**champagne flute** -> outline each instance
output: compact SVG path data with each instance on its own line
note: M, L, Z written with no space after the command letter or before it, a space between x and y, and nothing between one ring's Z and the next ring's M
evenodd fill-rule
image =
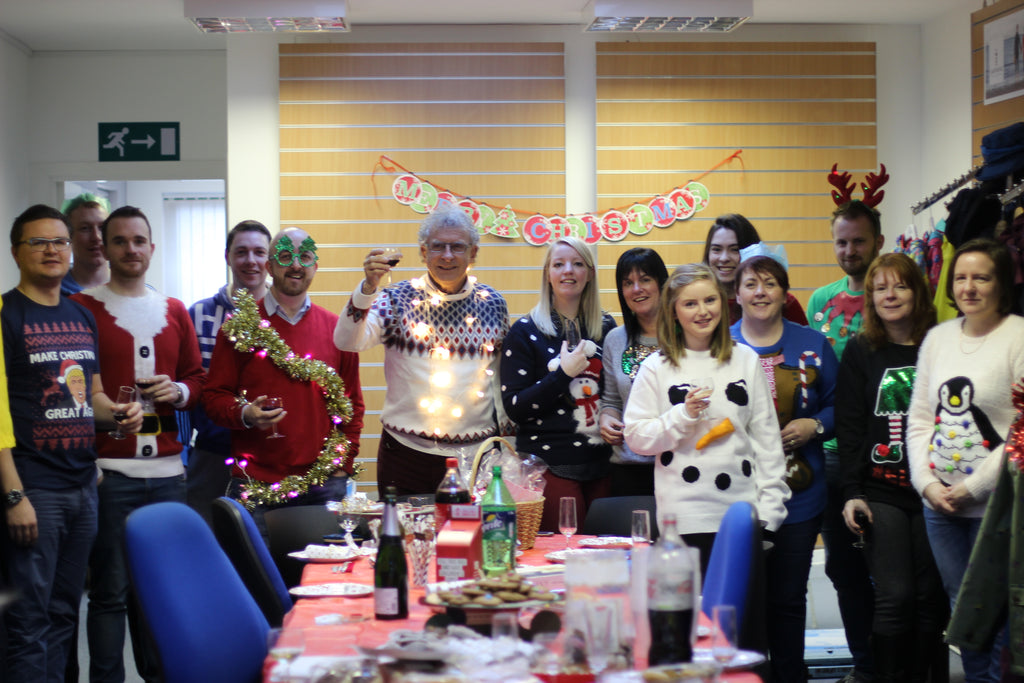
M566 538L566 550L570 549L570 542L571 536L577 531L577 518L576 499L572 497L560 497L559 520L559 530Z
M725 665L734 659L738 651L737 644L737 618L735 605L714 605L712 613L711 653L714 659Z
M581 337L579 327L574 319L566 319L566 327L565 331L568 351L573 351L578 346L581 341Z
M113 418L117 424L116 429L108 435L117 440L125 439L126 435L121 430L121 423L127 418L127 414L126 410L120 409L114 411ZM135 387L129 386L120 386L118 392L116 403L122 405L132 402L135 395Z
M392 285L392 278L391 269L395 267L403 257L403 255L400 249L396 247L385 247L383 250L383 254L387 260L389 267L387 275L388 279L388 285Z
M595 602L586 605L586 653L587 663L595 676L599 676L607 667L613 654L617 647L616 610L613 603L605 602Z
M267 397L264 401L262 407L265 409L270 410L279 408L283 408L283 400L279 397ZM278 433L277 423L276 422L272 424L272 433L265 438L269 439L274 438L281 438L285 435Z
M287 629L279 628L270 628L267 633L268 655L277 662L285 661L286 665L286 674L282 679L291 681L291 671L292 661L302 654L305 648L304 635L302 629L292 628Z

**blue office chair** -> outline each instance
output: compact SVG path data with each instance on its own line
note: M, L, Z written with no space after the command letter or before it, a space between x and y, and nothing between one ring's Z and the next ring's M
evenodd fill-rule
M197 512L182 503L164 502L142 507L130 514L126 522L125 539L129 569L134 590L157 646L166 683L193 683L204 681L223 683L255 683L261 680L262 666L267 653L266 642L268 622L217 542L210 528Z
M744 618L760 556L760 529L756 509L749 503L741 501L731 504L721 522L713 544L702 593L702 611L710 619L715 605L732 605L736 607L738 629L743 630Z
M216 538L232 563L271 626L277 627L281 625L284 615L293 607L293 602L282 577L249 511L239 501L226 497L221 497L213 501L211 509L211 521Z

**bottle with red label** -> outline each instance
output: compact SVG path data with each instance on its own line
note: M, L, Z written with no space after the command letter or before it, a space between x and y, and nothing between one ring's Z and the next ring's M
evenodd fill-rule
M467 504L471 502L471 496L467 486L459 470L457 458L449 457L446 461L447 471L436 491L434 516L435 520L435 529L438 534L447 520L451 518L450 506L454 504Z

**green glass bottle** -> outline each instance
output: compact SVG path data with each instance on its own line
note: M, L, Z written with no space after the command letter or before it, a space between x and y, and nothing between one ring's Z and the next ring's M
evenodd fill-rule
M492 479L481 501L482 517L483 570L486 575L498 575L515 569L515 555L517 535L516 512L515 502L503 481L501 467L494 466Z
M395 489L390 486L386 492L378 552L374 572L374 606L376 619L385 620L404 619L408 617L408 567L402 543L402 536L397 513Z

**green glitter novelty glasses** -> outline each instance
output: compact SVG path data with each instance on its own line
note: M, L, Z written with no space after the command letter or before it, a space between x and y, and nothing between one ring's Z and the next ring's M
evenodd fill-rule
M296 263L304 267L313 266L318 260L316 243L311 237L307 236L296 250L291 239L286 235L280 238L275 248L273 258L277 264L283 267L289 267Z

